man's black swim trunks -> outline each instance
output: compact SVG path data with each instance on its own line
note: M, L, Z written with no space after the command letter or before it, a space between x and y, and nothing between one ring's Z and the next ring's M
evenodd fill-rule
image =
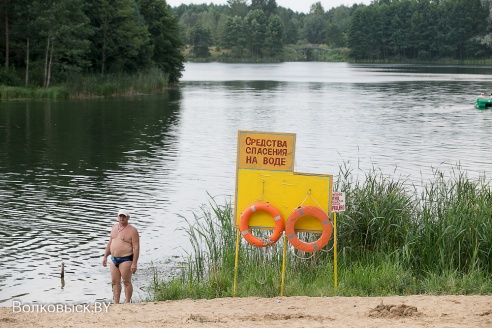
M117 257L111 256L111 259L116 267L117 267L122 263L128 261L133 261L133 253L132 255L121 257Z

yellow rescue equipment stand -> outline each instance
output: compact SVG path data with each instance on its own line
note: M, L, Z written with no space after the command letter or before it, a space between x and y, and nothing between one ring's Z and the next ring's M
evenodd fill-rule
M306 252L317 252L327 245L331 237L334 229L334 252L334 266L335 288L337 288L336 261L336 212L335 215L335 224L333 225L328 215L320 208L313 206L303 206L301 205L290 214L285 226L285 230L282 265L280 297L284 295L285 276L287 245L288 241L294 248ZM267 202L257 202L244 210L241 216L239 227L236 234L236 247L234 277L233 296L236 297L237 287L238 262L239 256L240 238L241 234L245 240L252 245L258 247L264 247L271 246L279 240L284 230L284 222L279 211L273 206ZM320 237L316 242L308 243L300 240L297 236L295 230L295 223L304 216L314 217L321 222L323 229ZM266 212L272 216L275 222L274 232L265 241L252 235L248 225L249 221L255 212Z

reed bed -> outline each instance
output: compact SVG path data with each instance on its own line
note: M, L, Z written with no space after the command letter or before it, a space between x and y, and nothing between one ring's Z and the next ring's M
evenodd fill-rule
M33 99L64 99L75 98L79 99L128 95L158 93L168 89L168 75L157 69L152 69L146 71L133 74L93 75L72 75L66 82L59 85L47 88L28 88L22 87L0 86L0 100Z
M127 74L92 75L75 77L67 81L64 86L72 98L80 98L103 97L122 95L131 95L141 93L150 93L161 92L168 87L168 75L157 69L152 69L143 72L139 72L131 75Z
M30 88L10 86L5 86L1 85L0 88L0 100L5 100L28 99L48 99L52 100L59 99L65 99L69 98L69 94L67 90L63 87L39 88Z
M433 179L418 189L404 179L385 176L376 169L368 171L362 179L354 179L352 172L345 167L341 167L334 189L346 192L346 211L338 216L338 287L334 287L333 238L323 250L313 254L303 253L288 246L284 294L290 296L298 295L313 296L376 296L422 294L492 294L492 183L484 177L471 181L458 166L448 174L436 171ZM184 218L192 249L186 256L186 266L177 278L167 281L155 275L149 290L152 300L229 297L233 295L236 231L233 226L233 210L230 203L218 204L213 197L191 220ZM270 248L258 248L241 241L239 256L237 296L275 297L280 293L284 238ZM316 235L303 233L300 238L304 240L317 239ZM270 234L264 231L252 231L255 235Z

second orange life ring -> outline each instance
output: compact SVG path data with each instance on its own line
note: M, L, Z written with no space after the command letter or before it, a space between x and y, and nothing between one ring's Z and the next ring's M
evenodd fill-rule
M239 227L241 233L244 239L254 246L261 247L266 247L272 245L280 239L284 230L284 222L281 216L280 211L273 206L268 203L259 202L252 205L245 209L241 215ZM250 232L249 227L249 221L253 214L259 211L266 212L272 216L275 222L275 227L273 232L266 241L260 239L256 237Z
M314 206L300 206L291 213L287 220L285 229L288 240L296 249L306 252L315 252L325 247L331 237L333 228L329 216L321 209ZM311 216L317 219L322 223L323 229L322 233L319 239L314 242L308 243L300 240L295 231L295 224L300 218L307 216Z

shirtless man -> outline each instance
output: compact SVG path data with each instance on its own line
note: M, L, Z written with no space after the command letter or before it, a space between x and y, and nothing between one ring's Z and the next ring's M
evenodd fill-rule
M102 264L105 268L107 265L107 258L111 253L111 257L110 269L111 273L114 304L119 304L120 296L122 287L121 280L123 281L125 292L126 303L130 303L133 291L133 287L131 281L131 277L137 270L137 264L139 256L139 235L137 229L128 223L130 216L128 210L120 210L118 213L118 219L119 223L114 225L111 231L109 241L105 250Z

